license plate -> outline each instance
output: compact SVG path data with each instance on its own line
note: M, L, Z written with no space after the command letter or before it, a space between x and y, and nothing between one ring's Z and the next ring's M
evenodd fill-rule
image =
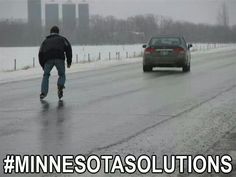
M161 51L161 55L165 56L168 55L168 51Z

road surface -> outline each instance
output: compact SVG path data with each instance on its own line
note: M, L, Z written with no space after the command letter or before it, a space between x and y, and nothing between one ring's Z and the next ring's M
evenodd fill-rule
M24 81L0 84L0 159L4 158L6 154L116 154L125 155L131 153L135 155L146 154L191 154L206 153L228 132L236 126L236 50L197 54L192 57L192 68L190 73L182 73L180 69L161 69L148 73L142 73L142 63L129 64L97 70L83 72L67 75L67 83L63 102L58 102L56 88L56 77L52 77L50 81L50 92L45 101L40 102L39 95L41 79L35 79Z

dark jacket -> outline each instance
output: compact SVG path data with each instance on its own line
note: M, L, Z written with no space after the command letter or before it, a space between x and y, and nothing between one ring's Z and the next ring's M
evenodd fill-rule
M45 64L48 60L57 59L65 60L65 54L66 56L68 65L71 65L72 61L72 50L71 45L68 40L64 37L57 34L52 34L48 36L47 36L45 40L43 42L40 48L38 56L40 65L41 65L43 69Z

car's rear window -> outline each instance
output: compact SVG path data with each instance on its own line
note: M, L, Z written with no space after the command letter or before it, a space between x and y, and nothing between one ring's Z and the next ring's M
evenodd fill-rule
M152 38L150 42L150 45L153 46L168 45L180 45L181 43L181 42L180 38L176 37L158 37L156 38Z

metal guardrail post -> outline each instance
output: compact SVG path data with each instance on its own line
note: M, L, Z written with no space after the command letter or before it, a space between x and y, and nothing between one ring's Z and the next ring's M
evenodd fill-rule
M78 54L76 54L76 62L78 65Z
M16 71L16 59L14 59L14 71Z
M35 57L33 57L33 68L35 68Z

